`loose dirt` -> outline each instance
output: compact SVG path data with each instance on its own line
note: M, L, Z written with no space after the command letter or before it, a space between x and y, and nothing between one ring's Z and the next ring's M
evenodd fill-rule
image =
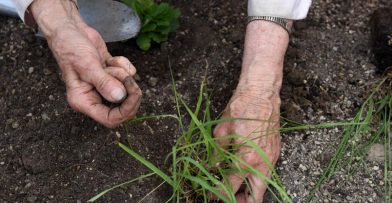
M104 128L85 116L72 111L66 101L65 90L58 67L45 41L36 39L33 32L16 19L0 16L0 202L84 202L95 194L111 186L145 174L148 170L117 147L114 143L119 140L126 143L159 167L167 170L164 160L178 134L178 125L172 120L148 121L130 126L128 133L123 126L113 130ZM285 117L298 122L315 123L330 121L341 121L353 117L354 113L379 79L371 52L369 22L371 13L380 6L392 5L390 0L361 0L355 1L323 0L314 2L307 20L296 23L296 32L292 35L285 65L285 78L282 93L282 112ZM181 95L191 106L195 104L200 83L205 76L209 87L213 92L212 107L216 117L223 110L236 85L240 71L246 20L246 1L227 0L209 1L195 1L178 0L169 2L182 10L181 27L177 32L171 35L168 42L155 46L147 53L140 51L133 40L123 43L109 44L112 55L123 55L129 58L138 69L138 80L144 95L139 115L155 115L167 113L176 114L169 69L170 64ZM285 186L297 202L303 201L334 152L341 133L341 128L283 135L283 148L278 170ZM359 171L349 176L342 170L323 186L316 196L316 202L382 202L383 194L373 185L379 185L382 177L382 164L369 160L371 171ZM101 202L136 202L163 181L158 178L150 178L111 192L103 198ZM145 202L162 202L170 196L169 188L163 186L147 198ZM343 180L352 180L342 184Z

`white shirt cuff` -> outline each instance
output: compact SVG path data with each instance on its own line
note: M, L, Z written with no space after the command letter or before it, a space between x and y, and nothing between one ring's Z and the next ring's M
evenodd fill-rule
M309 9L311 4L311 0L248 0L248 16L268 16L277 17L295 20L298 20L306 18Z

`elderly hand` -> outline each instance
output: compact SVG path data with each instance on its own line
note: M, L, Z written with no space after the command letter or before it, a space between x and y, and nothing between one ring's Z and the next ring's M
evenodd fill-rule
M285 29L274 23L260 20L248 24L246 33L244 53L241 75L237 89L228 104L224 112L223 117L239 119L232 122L222 123L216 127L214 133L215 137L221 137L221 139L217 139L218 143L224 146L232 142L236 144L241 144L250 139L259 146L263 150L270 160L271 164L276 164L278 158L280 153L281 144L279 132L280 102L279 94L283 77L283 67L284 57L288 44L288 35ZM237 202L244 203L262 203L267 186L260 177L250 174L243 175L237 174L228 174L228 179L233 190L236 194ZM244 145L238 149L237 154L242 160L268 177L271 175L270 167L267 164L253 148ZM245 179L249 179L250 188L253 195L248 194L250 191L239 191L240 186L244 183ZM228 140L221 136L235 134L244 137L244 139ZM243 163L239 166L245 167Z
M238 86L236 90L225 110L223 116L225 118L237 118L238 120L231 122L222 123L215 128L214 135L219 137L231 134L241 135L246 139L238 139L234 140L224 139L216 139L221 146L227 146L232 142L239 145L247 140L251 140L263 150L273 165L277 162L280 152L281 145L279 131L279 114L280 104L279 91L273 89L257 90L253 90L247 87ZM267 186L257 175L253 174L242 175L240 174L228 174L228 180L236 196L238 202L262 202ZM268 177L270 176L270 169L257 152L249 146L241 146L236 153L238 156L252 167L258 170ZM243 191L236 193L247 178L252 192L253 190L253 196L250 195L250 191ZM241 120L241 118L252 119L250 120Z
M74 110L84 113L100 123L110 128L115 127L124 121L134 117L140 104L141 92L138 86L132 78L135 74L136 70L129 60L124 57L112 57L108 51L105 43L97 31L85 24L80 16L75 4L69 0L35 0L31 6L31 10L38 25L44 34L53 53L61 69L66 86L67 92L67 98L70 105ZM111 109L107 106L103 104L101 96L108 101L122 104L118 107Z

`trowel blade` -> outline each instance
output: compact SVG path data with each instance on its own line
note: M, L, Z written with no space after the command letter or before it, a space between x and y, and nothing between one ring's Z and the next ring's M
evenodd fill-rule
M101 34L103 38L106 42L110 42L121 41L129 39L136 36L140 29L141 25L140 20L137 14L130 8L126 5L120 2L111 0L78 0L79 7L81 15L88 25L94 28ZM3 14L16 17L18 15L17 10L12 0L0 0L0 14ZM39 31L36 36L44 36Z
M103 38L105 42L110 42L121 41L129 39L135 37L138 33L141 26L140 19L136 13L136 12L123 3L111 0L78 0L79 9L81 15L88 25L96 29L100 33Z

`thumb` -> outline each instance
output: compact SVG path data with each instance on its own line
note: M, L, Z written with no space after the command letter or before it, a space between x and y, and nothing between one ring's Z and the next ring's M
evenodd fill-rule
M91 64L89 68L85 68L80 75L81 79L93 85L96 89L107 101L116 103L120 103L125 99L127 95L126 90L122 83L109 74L105 72L101 64L97 61L89 64Z

